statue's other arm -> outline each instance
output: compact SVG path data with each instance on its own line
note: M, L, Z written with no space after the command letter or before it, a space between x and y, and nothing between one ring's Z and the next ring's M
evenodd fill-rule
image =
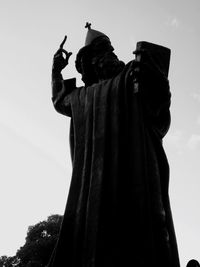
M171 121L170 109L171 101L171 96L169 82L167 79L163 78L156 78L158 79L154 81L154 86L152 86L152 91L150 90L151 91L150 95L146 95L144 100L146 103L148 116L149 116L149 113L151 117L150 122L151 120L151 125L154 129L154 130L161 139L165 136L169 129Z
M145 119L147 125L154 128L158 135L161 139L164 137L168 130L171 122L170 113L171 96L169 82L167 78L154 66L151 64L146 63L144 64L140 62L134 62L133 64L136 71L135 76L139 85L139 93L144 113Z

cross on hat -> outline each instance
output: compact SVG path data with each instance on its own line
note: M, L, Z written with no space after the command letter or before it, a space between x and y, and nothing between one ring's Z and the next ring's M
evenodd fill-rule
M91 44L95 38L96 39L98 37L103 37L103 36L108 38L109 39L105 34L99 31L92 29L91 28L91 23L87 22L85 26L85 28L89 28L88 29L85 42L85 46Z
M85 26L85 28L91 29L91 23L87 22Z

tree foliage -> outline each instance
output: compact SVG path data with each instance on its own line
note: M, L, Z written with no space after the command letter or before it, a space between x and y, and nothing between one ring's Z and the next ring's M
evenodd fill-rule
M15 256L10 256L10 257L3 255L5 256L1 256L0 259L0 267L10 267L19 266L19 259Z
M0 260L0 267L41 267L45 266L48 262L52 253L58 237L62 220L62 215L51 215L44 221L42 221L33 226L29 226L28 229L25 244L19 249L14 257L1 256Z

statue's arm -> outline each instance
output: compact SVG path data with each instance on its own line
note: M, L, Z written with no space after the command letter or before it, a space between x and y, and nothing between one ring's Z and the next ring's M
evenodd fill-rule
M169 89L169 85L164 85L161 87L159 87L160 91L156 96L149 99L149 101L153 102L146 105L148 106L149 104L152 113L150 118L149 119L151 125L150 125L161 139L165 136L169 129L171 121L170 107L171 103L171 94Z
M156 69L156 66L152 66L152 64L137 62L133 62L132 67L134 70L134 78L139 85L138 89L138 93L140 97L141 101L142 108L144 115L145 122L149 127L153 127L161 139L166 134L169 128L171 120L170 116L170 112L171 96L170 87L168 79L160 71Z
M70 94L75 88L76 90L76 79L74 78L65 80L64 81L61 73L52 73L52 100L55 110L60 113L67 116L71 116L70 96Z
M171 96L170 87L168 79L163 76L156 75L151 77L151 82L150 79L148 84L144 85L142 93L142 95L144 106L144 110L146 113L147 123L150 123L150 126L154 128L155 132L156 131L160 138L163 138L169 129L171 121L170 110L171 100Z
M53 58L52 75L52 99L55 110L64 115L70 116L71 114L70 108L69 95L74 88L76 87L75 83L76 83L75 79L71 79L64 81L61 72L68 64L69 57L70 57L72 53L67 51L63 49L63 46L66 40L66 35L58 50L55 54ZM62 55L65 54L65 57Z

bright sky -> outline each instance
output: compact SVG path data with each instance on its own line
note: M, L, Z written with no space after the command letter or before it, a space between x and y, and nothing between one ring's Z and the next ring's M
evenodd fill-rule
M71 165L68 139L69 125L69 119L55 112L51 102L51 70L52 58L65 34L69 35L65 48L73 53L68 67L63 73L64 78L77 76L80 84L80 76L75 72L74 62L77 51L83 46L86 33L84 28L86 21L91 22L94 29L102 31L109 36L119 58L127 62L134 58L132 54L137 41L145 40L169 47L172 52L169 78L171 86L172 98L172 124L169 132L164 140L164 144L170 165L170 195L174 221L182 266L191 258L200 259L199 245L200 237L200 182L199 178L200 172L200 70L199 66L200 58L200 23L199 19L200 9L200 0L145 0L100 0L86 0L82 1L72 0L0 0L0 34L1 38L0 63L1 82L0 97L0 158L1 162L0 175L0 255L14 255L17 249L24 244L27 227L40 221L52 214L64 212L71 175Z

